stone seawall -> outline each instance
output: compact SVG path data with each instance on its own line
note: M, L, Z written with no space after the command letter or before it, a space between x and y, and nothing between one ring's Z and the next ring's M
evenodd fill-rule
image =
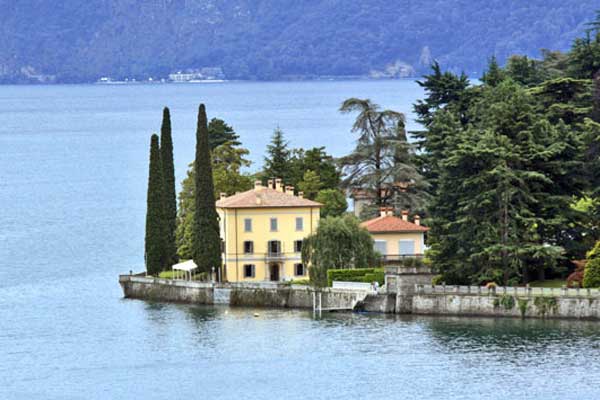
M270 307L312 309L314 290L306 286L286 285L274 283L236 284L218 284L188 281L151 278L127 275L121 275L119 279L125 297L146 300L201 304L221 304L235 306ZM356 304L364 299L368 293L362 290L337 289L327 288L320 291L321 307L326 309L352 310Z
M416 314L443 315L485 316L498 317L523 317L569 319L600 319L600 299L589 297L536 296L526 297L507 295L449 294L418 294L413 297L412 312Z
M220 284L152 278L130 275L121 275L119 280L126 298L197 304L220 304L236 306L267 307L313 309L315 298L323 310L349 310L384 313L438 315L543 318L570 319L591 319L600 320L600 290L550 289L502 287L492 289L483 287L414 285L397 285L398 290L375 294L370 291L334 288L327 288L317 293L310 287L274 283Z

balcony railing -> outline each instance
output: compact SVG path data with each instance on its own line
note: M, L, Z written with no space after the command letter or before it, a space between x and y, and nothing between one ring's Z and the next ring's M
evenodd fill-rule
M382 264L399 263L401 264L403 261L407 261L409 259L421 259L423 258L423 254L400 254L398 255L388 254L386 255L382 255L380 260Z

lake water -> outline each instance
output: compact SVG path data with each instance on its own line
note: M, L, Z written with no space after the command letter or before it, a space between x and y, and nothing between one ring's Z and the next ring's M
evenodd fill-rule
M197 104L205 101L210 117L219 116L235 127L259 168L271 131L280 125L293 146L324 146L337 157L352 149L354 136L349 132L353 117L337 113L340 102L349 97L368 97L385 107L410 114L412 103L423 94L414 81L346 82L232 83L206 85L50 86L0 86L0 399L116 399L139 398L291 399L410 398L514 399L529 398L560 399L600 399L600 324L583 322L432 318L350 314L333 314L317 320L304 311L236 309L159 304L123 299L116 275L143 268L143 240L149 133L159 130L162 106L171 106L178 181L193 158Z

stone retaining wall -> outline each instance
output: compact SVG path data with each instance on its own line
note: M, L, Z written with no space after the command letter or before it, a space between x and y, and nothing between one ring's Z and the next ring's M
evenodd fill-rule
M129 275L121 275L119 280L126 298L201 304L223 304L236 306L296 308L313 309L313 289L306 286L271 283L219 284L142 277ZM363 290L355 290L326 288L321 291L322 309L351 309L368 294Z

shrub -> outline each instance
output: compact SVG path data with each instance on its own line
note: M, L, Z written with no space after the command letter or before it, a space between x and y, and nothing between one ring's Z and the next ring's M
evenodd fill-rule
M589 260L586 264L583 280L583 287L588 288L600 287L600 258L594 258Z
M355 269L331 269L327 271L328 286L332 286L332 281L359 282L364 282L369 283L377 281L382 286L384 282L384 272L383 268L359 268Z
M589 260L593 259L600 258L600 241L597 241L593 248L587 252L586 257Z
M440 285L444 283L444 276L440 274L436 275L432 278L432 285Z

